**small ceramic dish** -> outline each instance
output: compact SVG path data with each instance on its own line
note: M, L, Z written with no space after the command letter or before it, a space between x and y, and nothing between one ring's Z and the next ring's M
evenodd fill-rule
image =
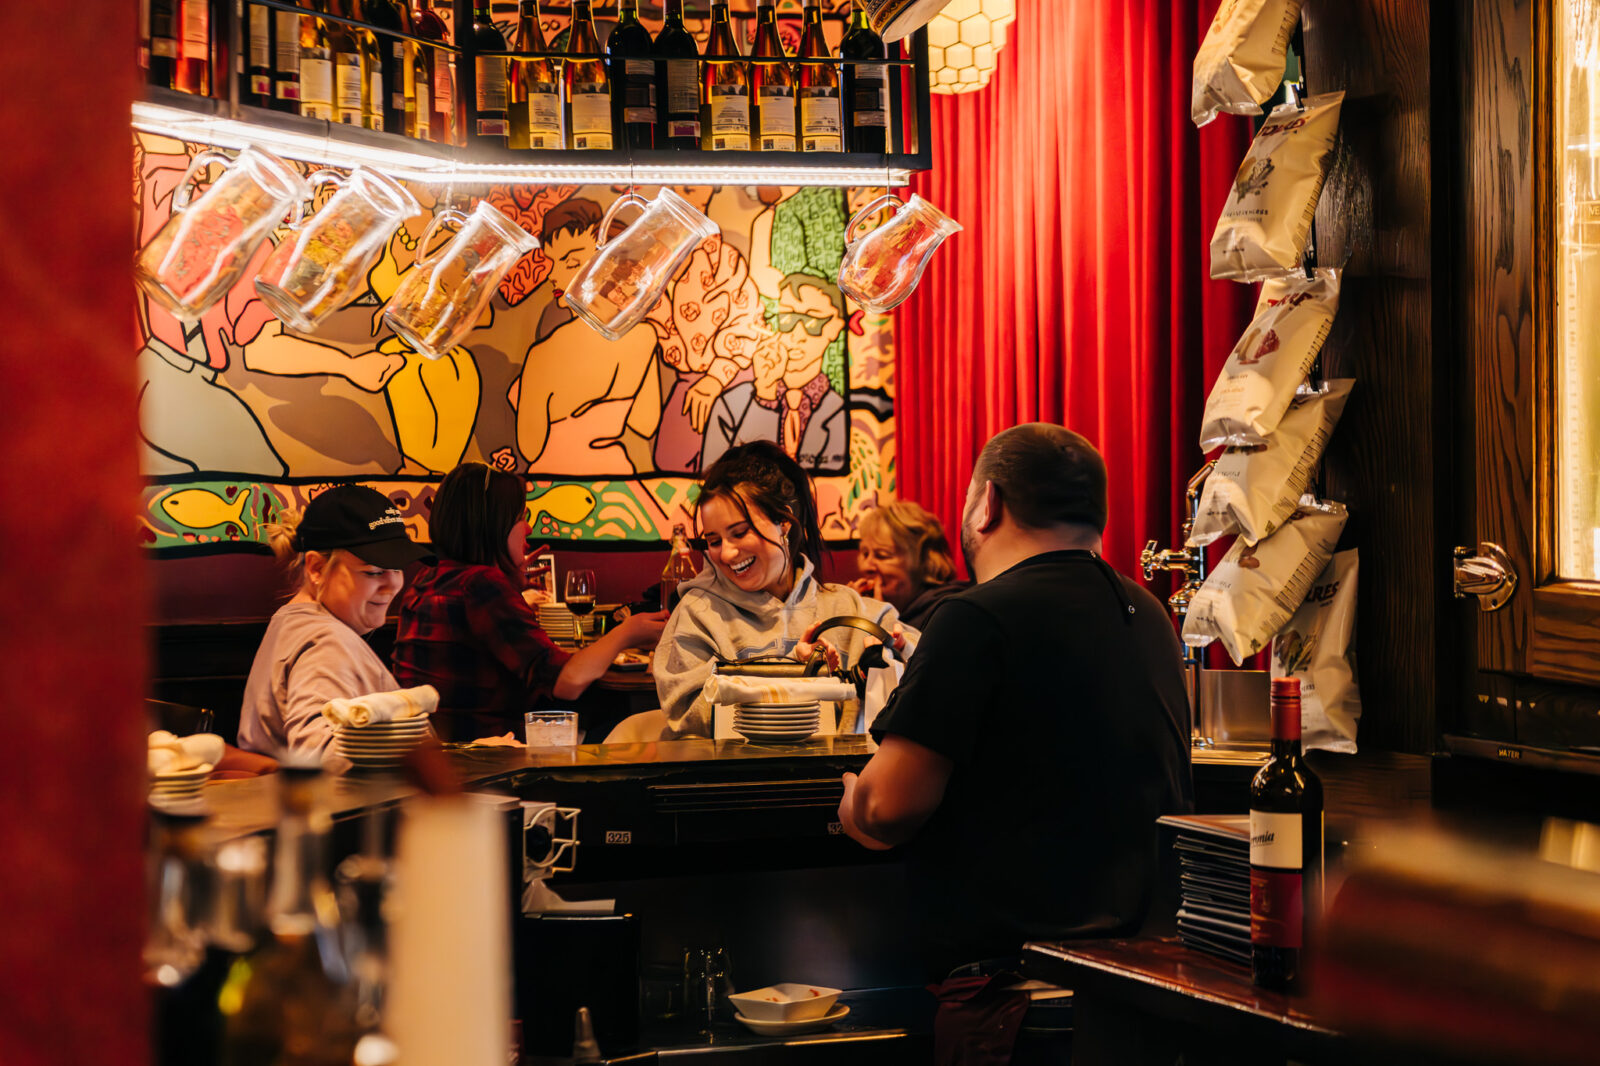
M728 995L729 1000L744 1018L752 1021L789 1022L821 1019L832 1009L841 992L837 989L798 983L782 983L748 992Z

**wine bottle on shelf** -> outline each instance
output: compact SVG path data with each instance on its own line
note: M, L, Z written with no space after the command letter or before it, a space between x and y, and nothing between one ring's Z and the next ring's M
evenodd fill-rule
M653 41L648 30L639 19L638 0L620 0L618 22L607 39L606 48L612 93L612 123L622 144L630 148L649 149L654 147L657 122L657 105L655 64L652 59Z
M807 152L843 152L843 131L840 92L840 75L824 36L819 0L804 0L803 29L799 58L801 149Z
M453 58L451 53L439 48L426 48L432 111L428 126L430 139L437 143L454 144L456 127L455 115ZM444 22L432 8L432 0L415 0L412 21L414 34L426 40L448 45L450 37Z
M433 109L431 82L431 49L413 42L407 42L407 60L409 67L407 82L405 123L404 129L406 136L421 140L430 140Z
M178 0L178 36L173 88L187 93L204 96L210 94L211 74L210 0Z
M490 0L474 0L470 41L474 52L475 104L471 129L478 141L505 146L509 135L508 94L508 58L503 55L487 55L482 53L507 52L506 39L493 22Z
M380 71L378 75L381 87L377 93L382 102L381 125L374 127L394 132L403 132L407 111L408 53L407 42L399 37L374 34L379 57ZM401 33L410 33L409 20L404 9L394 0L362 0L362 17L369 25ZM375 74L368 71L369 83Z
M753 51L754 62L750 64L752 96L754 107L754 148L760 151L794 151L796 147L796 77L778 34L774 6L771 0L761 0L757 9L757 23ZM780 62L758 62L774 59Z
M555 60L547 57L514 59L510 77L509 92L510 127L509 146L516 149L559 149L563 147L560 79ZM547 53L548 46L543 33L540 0L520 0L518 26L515 50L524 53Z
M174 87L179 46L178 11L178 0L149 0L148 15L149 29L148 46L149 58L146 76L147 83L170 89Z
M336 123L359 126L363 124L363 98L365 91L364 65L361 44L356 30L346 23L329 19L326 24L333 65L333 119ZM349 16L350 9L343 0L334 0L328 8L328 13L337 16Z
M292 113L300 111L300 17L292 12L272 10L272 98L269 106L275 110Z
M244 7L245 17L242 27L244 52L248 60L248 66L240 97L242 103L269 109L273 105L274 25L271 9L257 3L246 3Z
M679 597L678 590L683 583L697 576L698 571L688 544L684 526L676 523L673 528L668 560L662 572L660 587L660 608L669 610L676 605Z
M385 121L382 44L374 31L357 29L356 34L362 59L362 125L366 128L381 131L385 129Z
M139 56L138 61L141 77L147 79L150 65L151 23L151 0L140 0L138 19L139 43Z
M889 68L885 63L845 63L842 72L847 149L852 152L883 153L888 150ZM888 58L884 41L871 27L861 0L852 0L850 23L840 47L840 58L847 60L866 60Z
M328 13L327 0L307 0L308 5L315 14L301 16L300 35L300 114L306 117L331 121L334 117L333 100L333 51L328 22L320 16Z
M701 146L699 56L698 45L683 24L683 0L665 0L663 28L654 41L654 56L667 61L657 64L656 72L660 119L658 144L677 150L698 150Z
M567 129L567 147L576 150L611 150L614 146L612 123L610 85L605 61L600 59L579 60L567 59L564 65L565 110ZM600 48L593 21L591 0L574 0L567 50L569 55L582 54L599 55Z
M1271 756L1251 781L1249 804L1250 844L1250 899L1252 967L1256 985L1279 990L1294 988L1300 981L1307 928L1318 914L1323 870L1323 801L1320 781L1304 762L1301 750L1301 708L1300 681L1296 678L1273 678L1271 685Z
M749 70L732 29L727 0L713 0L712 21L701 71L701 111L702 145L705 150L720 151L729 150L748 151L751 145L750 82Z
M341 946L341 919L326 873L329 815L316 804L320 772L287 767L277 774L282 814L276 830L266 933L258 947L235 961L218 997L224 1018L223 1063L235 1064L268 1063L349 1064L361 1035L354 986Z

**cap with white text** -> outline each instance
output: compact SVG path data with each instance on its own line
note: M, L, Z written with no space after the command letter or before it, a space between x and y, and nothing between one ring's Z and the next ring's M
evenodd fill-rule
M400 569L411 563L433 557L428 550L411 539L400 512L386 495L364 485L346 484L332 487L313 498L307 506L295 533L294 548L298 551L326 551L344 549L357 556L362 562L387 569Z

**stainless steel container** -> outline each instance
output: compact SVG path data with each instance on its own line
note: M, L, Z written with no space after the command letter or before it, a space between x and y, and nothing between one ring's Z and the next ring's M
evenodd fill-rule
M1202 667L1199 671L1196 745L1202 747L1239 747L1268 748L1271 740L1269 705L1270 680L1268 672L1253 670L1215 670Z

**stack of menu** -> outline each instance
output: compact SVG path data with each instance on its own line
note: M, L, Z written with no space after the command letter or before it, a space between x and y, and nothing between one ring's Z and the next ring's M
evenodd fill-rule
M1247 965L1251 962L1249 879L1249 820L1247 815L1173 815L1158 820L1175 833L1173 846L1178 858L1179 896L1177 924L1180 941L1187 947Z

